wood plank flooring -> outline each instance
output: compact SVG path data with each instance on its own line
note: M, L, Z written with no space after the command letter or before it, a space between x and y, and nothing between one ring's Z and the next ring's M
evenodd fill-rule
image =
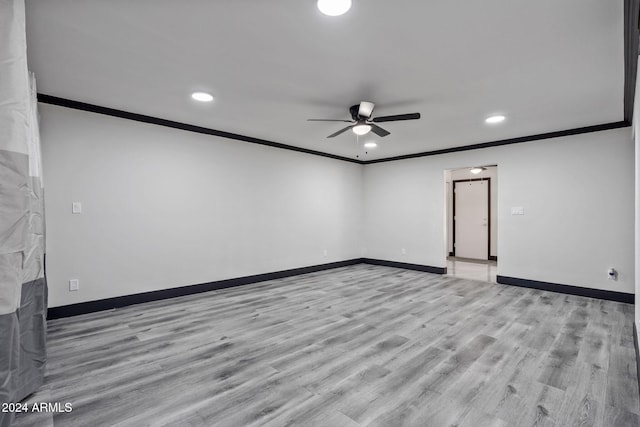
M53 321L48 324L48 370L45 385L27 401L72 403L73 412L18 414L15 426L290 426L584 426L640 426L640 407L632 333L633 305L377 266L358 265L349 267Z

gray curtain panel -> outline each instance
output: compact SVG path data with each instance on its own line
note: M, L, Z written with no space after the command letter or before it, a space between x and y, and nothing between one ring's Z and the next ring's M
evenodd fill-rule
M44 253L45 243L43 191L35 80L27 68L24 0L0 0L0 360L0 403L20 401L38 389L43 382L46 363L46 329L47 287L44 272ZM0 427L10 426L14 417L11 413L0 413Z

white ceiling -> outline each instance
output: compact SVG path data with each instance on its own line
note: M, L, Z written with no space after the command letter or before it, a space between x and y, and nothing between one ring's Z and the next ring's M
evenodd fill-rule
M318 11L313 0L198 0L188 1L146 0L27 0L28 59L41 93L284 143L343 156L368 160L606 123L623 120L623 0L490 0L461 2L448 0L353 0L352 10L340 17L326 17ZM421 112L421 120L380 124L393 133L385 138L369 135L358 142L351 131L329 140L325 137L347 124L307 122L307 118L349 119L348 107L363 100L376 102L374 116ZM189 98L193 90L207 90L217 98L214 104L199 104ZM484 123L485 116L500 112L508 116L506 123L490 126ZM373 139L379 146L365 154L361 143Z

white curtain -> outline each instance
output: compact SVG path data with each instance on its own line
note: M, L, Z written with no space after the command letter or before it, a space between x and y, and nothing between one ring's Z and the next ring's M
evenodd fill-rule
M35 79L28 71L27 66L24 0L0 0L0 402L17 402L37 390L43 382L46 358L45 342L47 289L44 274L44 221L42 177ZM14 415L0 412L0 427L11 425Z

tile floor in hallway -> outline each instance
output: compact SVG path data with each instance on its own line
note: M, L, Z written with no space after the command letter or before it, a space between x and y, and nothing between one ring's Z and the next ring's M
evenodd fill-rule
M497 266L497 262L493 261L471 260L471 259L452 257L448 257L447 262L447 275L453 277L484 281L494 283L496 282Z

